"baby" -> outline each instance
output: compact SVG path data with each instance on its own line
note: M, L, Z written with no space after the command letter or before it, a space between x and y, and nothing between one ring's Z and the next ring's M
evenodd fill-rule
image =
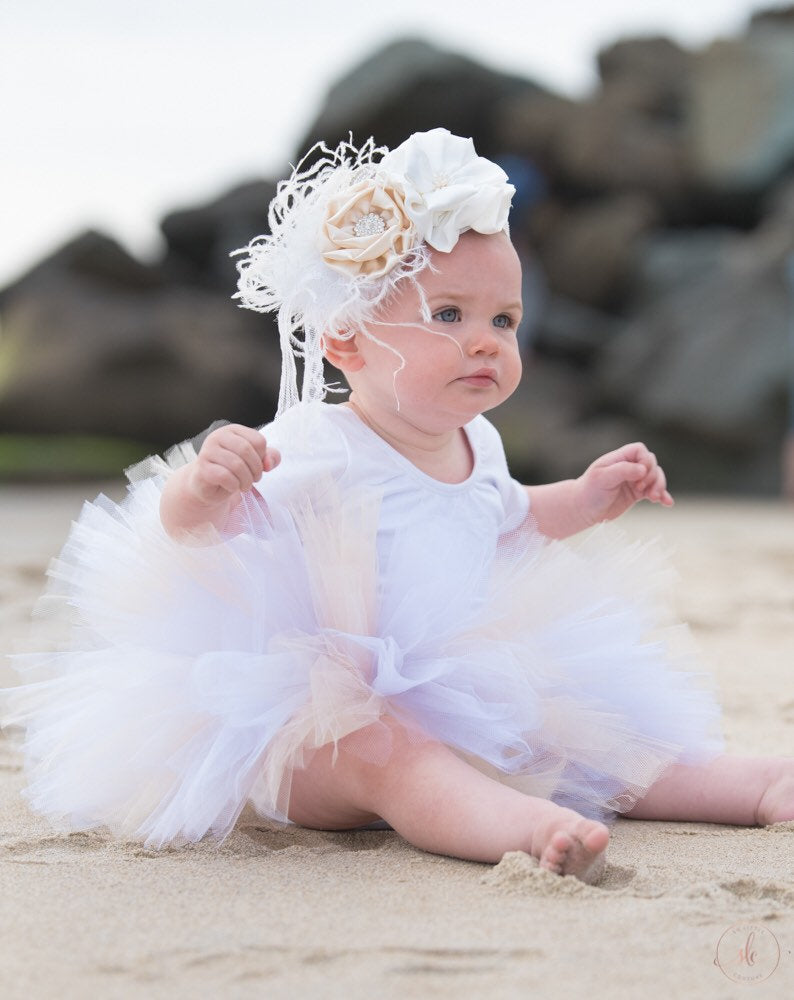
M42 681L35 704L16 714L40 740L29 743L35 806L79 826L106 825L155 845L228 833L246 800L264 816L328 831L385 823L421 850L492 863L508 851L527 851L547 870L593 881L601 868L614 816L761 825L794 819L794 760L774 757L745 758L724 754L716 702L699 675L650 634L660 626L654 598L658 563L647 549L633 549L598 527L579 548L559 541L622 514L641 499L672 506L663 471L645 444L628 444L596 460L577 480L523 487L510 477L498 433L482 414L508 399L520 382L521 268L506 227L512 188L500 168L475 155L471 142L439 129L413 136L394 152L343 145L311 168L298 167L270 207L270 235L253 241L241 266L240 297L252 309L277 310L284 361L279 416L261 431L231 424L210 433L197 456L156 481L139 482L110 527L84 514L92 566L122 565L126 594L156 591L163 606L136 607L122 629L106 610L108 573L92 569L96 584L80 576L78 603L102 640L103 652L67 653L62 681ZM323 401L322 357L345 375L350 398L334 407ZM91 751L64 738L63 715L77 712L83 727L97 721ZM303 397L297 400L295 354L304 362ZM130 734L118 737L132 702L137 712Z

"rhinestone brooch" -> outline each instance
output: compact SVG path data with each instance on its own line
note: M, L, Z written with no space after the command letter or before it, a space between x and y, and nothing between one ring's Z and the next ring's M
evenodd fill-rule
M379 215L375 213L369 213L357 221L353 227L353 231L356 237L374 236L382 234L386 229L386 224L383 218Z

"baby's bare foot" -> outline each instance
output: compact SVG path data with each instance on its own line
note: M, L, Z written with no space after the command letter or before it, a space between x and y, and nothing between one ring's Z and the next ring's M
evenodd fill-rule
M759 801L756 813L758 825L770 825L775 823L794 820L794 758L776 758L770 764L769 776L767 786Z
M608 828L600 822L589 820L572 810L556 806L557 813L543 823L539 823L533 833L532 854L538 858L539 866L560 875L573 875L583 881L592 883L597 880L603 870L605 860L604 855L610 837Z

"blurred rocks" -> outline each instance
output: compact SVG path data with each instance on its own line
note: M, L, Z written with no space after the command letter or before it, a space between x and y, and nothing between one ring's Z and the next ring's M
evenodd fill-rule
M393 148L415 131L442 126L459 135L473 136L479 154L493 158L506 149L495 125L494 111L501 103L523 95L543 96L550 94L546 89L528 80L493 71L462 55L438 48L420 39L406 38L387 45L350 71L331 88L324 105L298 146L300 154L321 139L332 147L352 133L357 144L374 135L376 142Z
M794 271L794 226L787 211L794 186L789 184L772 203L774 210L751 235L740 237L724 231L701 232L694 239L683 234L647 245L643 254L644 294L638 294L633 314L605 346L594 367L595 394L599 407L628 413L672 443L666 464L672 477L679 473L692 488L738 490L743 482L747 492L776 492L780 485L780 463L788 413L787 389L792 375L793 291L788 275Z
M275 194L276 183L258 180L240 185L209 204L178 210L170 213L161 221L161 229L165 238L167 249L164 266L176 280L229 294L235 289L237 275L236 267L229 253L246 245L265 228L267 207Z
M686 124L686 111L689 95L692 56L665 39L639 39L616 44L598 55L602 83L593 95L579 102L547 94L522 94L497 108L500 140L508 147L541 164L553 180L553 188L569 200L617 192L644 192L656 202L671 221L680 221L691 211L689 189L691 185Z
M606 309L618 308L629 292L638 240L650 230L657 217L655 205L646 195L628 193L592 200L581 206L567 209L557 206L543 222L544 236L537 243L537 252L550 286L560 293L585 304Z
M646 310L659 298L692 285L698 285L724 270L731 253L745 245L745 235L729 227L703 227L699 229L668 229L651 231L641 240L636 243L631 289L627 299L627 312Z
M54 254L4 293L2 301L2 338L0 342L0 430L30 433L90 433L123 436L162 447L191 435L220 415L245 423L263 422L262 399L277 393L280 364L275 338L262 336L261 323L237 308L229 297L169 282L161 268L145 268L107 237L87 232Z
M717 41L700 54L693 64L691 102L691 144L695 182L718 195L740 197L757 196L784 176L794 161L794 18L780 16L755 19L744 38Z
M715 447L750 448L758 438L774 426L781 427L785 398L779 377L788 365L789 296L783 268L750 269L737 262L721 271L668 292L635 319L627 322L621 332L602 350L594 376L606 402L632 413L648 424L685 432L697 430L698 437L711 441Z
M509 402L491 415L500 426L515 474L537 481L577 475L596 456L631 439L645 438L667 467L673 488L773 494L780 488L794 322L794 208L794 12L794 6L756 13L742 34L690 51L662 37L620 39L598 53L599 83L580 101L554 93L535 81L500 73L418 39L399 39L341 77L295 152L295 161L319 138L333 144L349 135L395 147L413 131L441 126L474 139L480 153L502 162L517 187L510 232L526 268L526 363L523 384ZM264 231L275 181L251 179L207 204L176 209L161 222L167 250L157 265L143 265L103 235L85 233L0 294L0 431L90 431L124 435L162 445L195 434L217 417L262 424L275 410L280 362L272 318L239 310L232 299L237 275L230 253Z

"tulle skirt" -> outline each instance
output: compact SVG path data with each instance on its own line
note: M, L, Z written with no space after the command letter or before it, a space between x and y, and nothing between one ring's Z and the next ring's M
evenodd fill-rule
M395 555L386 580L379 573L376 539L379 498L364 494L338 497L330 485L319 500L272 509L255 493L245 494L235 529L203 546L179 544L166 535L158 519L163 476L138 476L121 506L101 497L85 506L60 557L51 564L48 603L66 607L72 619L67 646L15 657L23 684L0 693L0 719L19 739L25 758L29 804L62 830L104 827L153 847L227 836L247 802L265 817L288 823L291 775L309 764L315 751L363 729L355 753L385 767L392 755L390 719L402 724L413 739L440 741L479 769L527 794L541 796L606 821L631 807L672 762L703 762L721 752L720 715L709 675L697 669L684 627L670 622L665 599L671 572L654 546L627 543L612 526L601 526L568 543L548 541L528 524L501 542L490 564L469 578L417 580Z

